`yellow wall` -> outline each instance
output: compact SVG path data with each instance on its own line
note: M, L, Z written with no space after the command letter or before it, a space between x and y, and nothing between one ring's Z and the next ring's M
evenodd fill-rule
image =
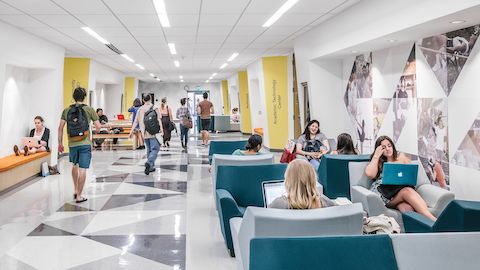
M264 84L266 99L267 116L268 126L269 145L270 149L282 149L288 139L288 123L289 119L288 110L288 56L277 56L275 57L263 57L262 59L264 78Z
M71 105L74 101L72 96L73 94L73 90L79 86L85 88L87 91L87 95L85 103L88 103L88 87L90 67L90 59L86 58L65 58L64 61L64 107ZM64 135L63 144L67 152L68 150L68 142L67 138L66 127L64 129Z
M222 93L223 99L224 115L230 115L230 107L229 96L228 85L228 81L226 80L222 80Z
M125 77L124 86L124 104L123 113L127 118L129 114L128 110L133 104L134 96L135 78L133 77Z
M238 74L238 83L240 100L241 124L241 129L242 133L252 133L251 122L251 113L249 100L248 81L248 76L246 71L239 71Z

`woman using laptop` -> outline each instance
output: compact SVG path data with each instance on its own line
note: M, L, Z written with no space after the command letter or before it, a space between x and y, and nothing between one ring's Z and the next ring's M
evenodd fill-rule
M267 206L270 208L289 209L311 209L320 208L328 205L322 198L317 189L317 179L315 170L308 161L301 159L296 159L290 162L285 172L285 184L286 194L273 200L271 204Z
M49 141L50 130L44 126L44 119L40 116L36 116L34 119L35 128L31 130L29 134L30 138L24 138L24 144L25 144L23 149L19 149L19 147L15 144L13 149L16 155L18 156L22 154L26 156L32 154L39 152L44 152L49 151L48 141Z
M416 192L414 188L408 186L388 185L382 185L383 167L385 162L392 162L396 163L409 164L410 160L404 155L398 153L392 140L387 136L381 136L376 140L375 149L371 156L370 161L365 170L365 175L374 181L370 189L373 192L379 195L385 203L386 206L390 208L395 208L402 212L414 211L419 213L430 219L435 221L436 217L431 214L428 209L426 203L420 195Z

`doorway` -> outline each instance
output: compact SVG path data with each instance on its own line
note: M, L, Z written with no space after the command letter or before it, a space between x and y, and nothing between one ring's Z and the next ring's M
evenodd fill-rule
M207 93L208 95L208 100L210 100L210 91L208 90L203 90L201 91L187 91L187 105L188 109L192 115L193 123L193 127L191 130L194 134L198 134L197 121L194 120L196 120L198 116L197 108L199 103L203 100L203 93Z

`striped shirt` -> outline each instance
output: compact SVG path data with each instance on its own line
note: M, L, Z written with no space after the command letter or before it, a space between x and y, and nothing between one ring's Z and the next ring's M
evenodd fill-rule
M190 113L187 107L185 106L181 106L181 107L177 109L176 114L176 118L181 120L186 117L191 117Z

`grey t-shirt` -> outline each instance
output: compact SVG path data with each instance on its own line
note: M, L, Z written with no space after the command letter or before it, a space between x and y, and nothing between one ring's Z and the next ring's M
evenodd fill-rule
M290 209L287 197L284 195L282 196L277 198L272 201L273 202L268 205L268 208L287 209ZM329 202L329 200L325 198L325 196L324 195L320 195L320 200L322 208L332 206L333 204Z
M329 139L322 133L321 132L317 134L316 133L315 137L310 139L309 141L313 140L317 140L323 144L324 141ZM306 136L303 134L298 138L297 143L302 145L302 150L306 148L305 147L307 142ZM324 147L328 148L328 145L321 145Z

